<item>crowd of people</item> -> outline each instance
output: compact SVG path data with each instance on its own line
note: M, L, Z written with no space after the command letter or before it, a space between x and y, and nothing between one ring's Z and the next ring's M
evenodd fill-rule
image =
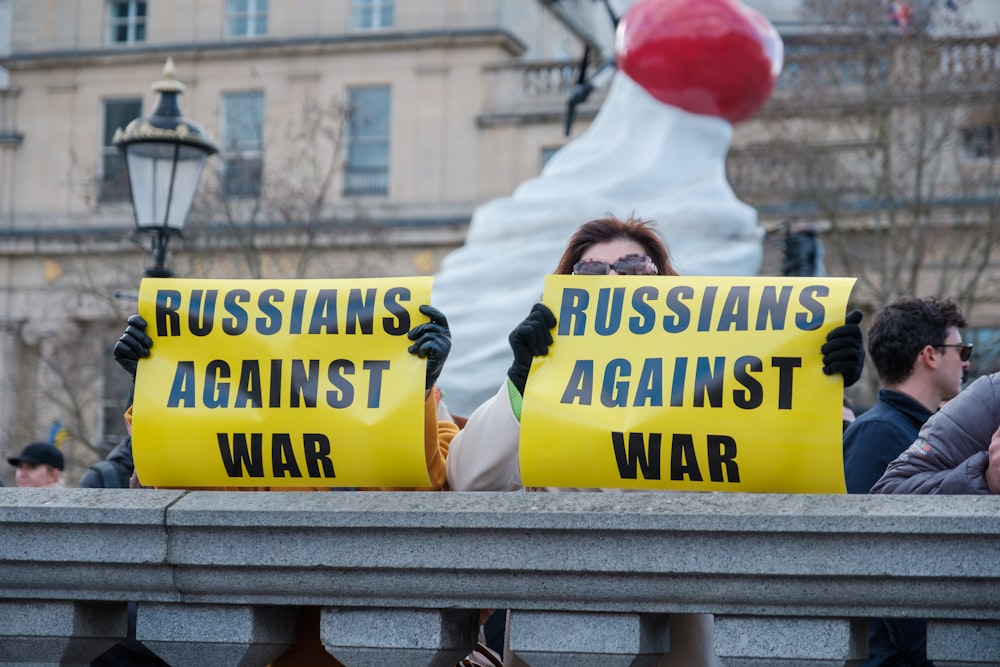
M973 347L960 336L967 323L958 305L949 298L903 298L877 313L869 330L867 351L881 382L876 404L857 417L845 399L843 443L844 477L848 493L1000 494L1000 374L981 377L965 390L960 389ZM441 414L435 383L448 357L452 339L445 314L425 303L419 310L430 320L410 330L409 352L426 360L424 440L430 490L524 491L520 467L520 422L525 392L534 358L548 355L557 321L555 312L538 302L508 336L514 359L495 394L464 420ZM653 222L609 216L583 223L572 236L554 272L567 275L635 275L652 281L676 274L668 249ZM871 619L867 665L926 665L926 622L912 619ZM854 311L830 332L818 353L826 374L842 376L846 388L860 379L866 358L860 311ZM712 620L710 615L671 615L671 651L659 664L692 666L721 664L712 652ZM17 468L16 484L25 488L63 485L64 458L58 447L35 441L8 462ZM306 610L301 620L299 644L274 666L341 664L325 652L318 638L318 610ZM480 642L461 665L502 665L505 610L483 610ZM133 316L115 347L115 359L134 379L143 359L153 354L153 342L141 317ZM81 486L142 486L132 466L130 437L109 456L104 468L91 468ZM544 491L617 491L613 489L533 489Z

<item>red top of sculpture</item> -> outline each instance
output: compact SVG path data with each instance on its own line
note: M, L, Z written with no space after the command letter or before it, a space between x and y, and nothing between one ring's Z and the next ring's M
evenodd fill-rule
M766 102L772 91L782 67L783 49L781 38L766 17L736 0L638 0L628 11L619 24L615 47L617 66L656 99L691 113L721 117L733 124L749 118Z

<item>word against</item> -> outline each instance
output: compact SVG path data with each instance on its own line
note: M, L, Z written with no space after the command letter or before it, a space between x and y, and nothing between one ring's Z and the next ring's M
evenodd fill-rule
M246 359L239 364L238 377L234 377L233 369L228 361L211 360L201 368L193 361L178 361L166 405L170 408L186 407L229 408L294 407L314 408L321 403L333 408L347 408L354 404L358 386L368 409L377 409L380 405L384 373L390 369L389 360L367 360L362 362L360 374L355 362L345 359L334 359L322 369L319 359L265 360Z
M643 360L641 368L635 369L629 360L618 358L606 364L598 377L600 383L595 383L595 361L577 359L560 400L562 404L593 405L597 399L604 407L680 407L685 406L685 396L690 400L690 407L724 407L729 404L742 409L755 409L764 405L766 396L764 386L757 376L764 372L764 362L760 357L746 355L728 362L726 357L698 357L692 361L685 357L672 359L652 358ZM773 401L778 410L791 410L792 404L794 370L802 366L801 357L771 357L767 366L778 371L777 388Z

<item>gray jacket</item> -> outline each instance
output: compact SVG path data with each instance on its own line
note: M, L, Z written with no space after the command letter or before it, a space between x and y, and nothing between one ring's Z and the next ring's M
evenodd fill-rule
M891 494L991 494L984 474L988 463L988 449L992 436L1000 424L1000 372L979 378L948 402L923 425L915 442L887 467L885 472L869 493Z

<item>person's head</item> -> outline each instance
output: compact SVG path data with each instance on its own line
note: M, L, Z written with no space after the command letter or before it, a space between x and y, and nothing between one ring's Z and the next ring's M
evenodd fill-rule
M654 223L631 216L624 220L608 215L607 217L589 221L581 225L574 233L555 271L556 274L573 274L578 263L589 260L598 260L594 265L602 273L619 273L612 265L627 258L626 262L632 267L627 271L673 276L678 275L670 261L668 250ZM651 262L644 263L641 258L627 257L631 255L647 256Z
M55 486L59 483L65 464L62 452L52 444L40 442L34 442L27 445L18 456L8 458L8 462L17 468L15 479L18 487L46 487Z
M869 332L869 353L883 384L890 387L901 385L919 373L931 383L940 395L940 400L946 400L958 394L972 345L962 345L960 329L966 327L966 321L958 305L950 299L905 297L889 304L877 315Z

